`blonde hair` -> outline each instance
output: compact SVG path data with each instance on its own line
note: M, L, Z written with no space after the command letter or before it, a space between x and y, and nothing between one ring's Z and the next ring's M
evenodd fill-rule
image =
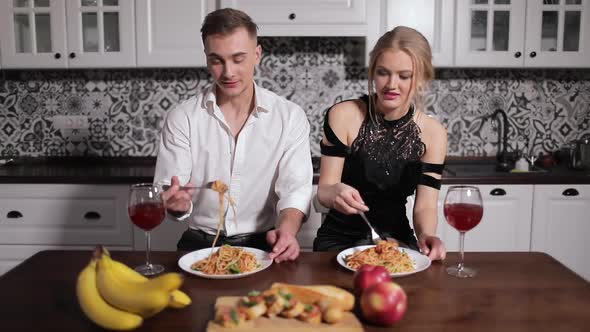
M412 101L416 108L421 109L424 105L424 96L429 82L433 80L434 76L434 69L432 63L432 52L429 43L421 33L414 29L403 26L399 26L381 36L370 53L368 76L368 91L370 96L374 94L374 78L377 61L382 54L387 51L402 51L408 55L412 60L413 66L413 74L410 93L413 94ZM375 120L375 104L373 96L369 100L369 113L372 119Z

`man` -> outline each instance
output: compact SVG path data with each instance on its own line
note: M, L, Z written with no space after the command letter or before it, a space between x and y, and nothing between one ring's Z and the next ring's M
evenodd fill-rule
M262 48L257 42L257 26L246 13L232 9L221 9L207 15L201 29L202 38L207 58L207 67L215 83L199 95L183 103L168 114L162 132L154 182L172 184L163 195L169 214L179 220L189 219L189 227L177 244L178 250L194 250L211 246L218 227L222 227L217 245L225 244L254 247L269 251L271 258L278 262L297 259L300 249L295 237L309 209L312 193L312 169L309 142L309 123L303 110L298 106L255 84L253 78L256 65L260 63ZM180 185L201 187L214 180L221 180L229 186L228 194L236 204L232 207L226 202L222 211L225 221L219 226L219 198L217 193L208 189L184 189Z

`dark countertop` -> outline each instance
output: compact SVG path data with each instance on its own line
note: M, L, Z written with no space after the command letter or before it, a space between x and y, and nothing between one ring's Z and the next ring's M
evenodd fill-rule
M408 295L407 310L402 320L392 328L377 327L362 320L364 332L390 331L485 332L501 331L568 332L588 330L588 308L590 304L590 284L547 254L535 252L469 253L468 264L478 271L478 275L468 280L455 278L446 274L445 267L457 263L460 254L449 253L444 263L434 262L427 270L395 280ZM76 277L92 256L90 251L59 251L51 250L35 254L0 278L0 293L3 299L0 303L0 320L4 331L37 331L104 331L87 319L81 311L76 298ZM184 309L167 309L146 320L137 331L205 331L208 323L214 316L214 303L219 296L242 296L252 290L266 290L275 282L298 284L326 284L352 291L353 273L338 265L335 252L303 252L296 261L273 264L266 270L240 279L230 280L205 279L183 272L178 265L178 260L184 252L152 252L153 261L163 265L167 272L181 272L185 276L182 290L192 298L193 303ZM144 262L144 253L138 251L111 251L112 257L131 267ZM356 315L362 319L357 300Z
M128 184L153 181L156 157L47 157L45 158L21 158L0 167L0 183L54 183L77 184ZM556 166L548 170L539 169L535 172L521 173L497 172L494 168L493 158L471 158L449 157L443 175L443 184L590 184L590 172L570 169L564 166ZM319 170L319 161L314 157L314 170ZM313 183L317 183L318 178L317 173Z
M10 163L0 166L0 183L54 183L77 184L129 184L146 182L151 183L154 175L156 159L155 157L50 157L46 158L28 158L16 159Z

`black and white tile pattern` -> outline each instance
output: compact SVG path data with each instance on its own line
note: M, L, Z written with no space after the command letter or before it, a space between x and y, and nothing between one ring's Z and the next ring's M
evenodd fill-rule
M166 112L182 101L198 93L211 82L205 68L166 69L94 70L58 70L2 71L0 75L0 157L27 156L156 156L158 137ZM509 119L509 149L532 153L555 151L570 141L590 134L590 70L508 69L440 69L426 97L426 111L444 124L449 134L448 154L458 156L494 155L497 149L495 123L484 119L500 107L507 112ZM261 42L264 54L256 75L259 84L299 104L306 112L311 124L312 154L318 157L324 110L335 102L356 97L365 92L367 83L366 69L362 63L364 44L363 39L349 38L262 38ZM60 115L83 115L88 117L89 129L55 129L54 121Z

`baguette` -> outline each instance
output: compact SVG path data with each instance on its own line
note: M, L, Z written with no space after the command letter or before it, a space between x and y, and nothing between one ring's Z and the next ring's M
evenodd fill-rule
M348 312L353 309L355 299L353 294L341 288L329 285L314 285L308 286L280 283L273 283L270 289L283 289L287 292L290 293L297 299L303 303L310 304L319 304L323 311L336 307Z

